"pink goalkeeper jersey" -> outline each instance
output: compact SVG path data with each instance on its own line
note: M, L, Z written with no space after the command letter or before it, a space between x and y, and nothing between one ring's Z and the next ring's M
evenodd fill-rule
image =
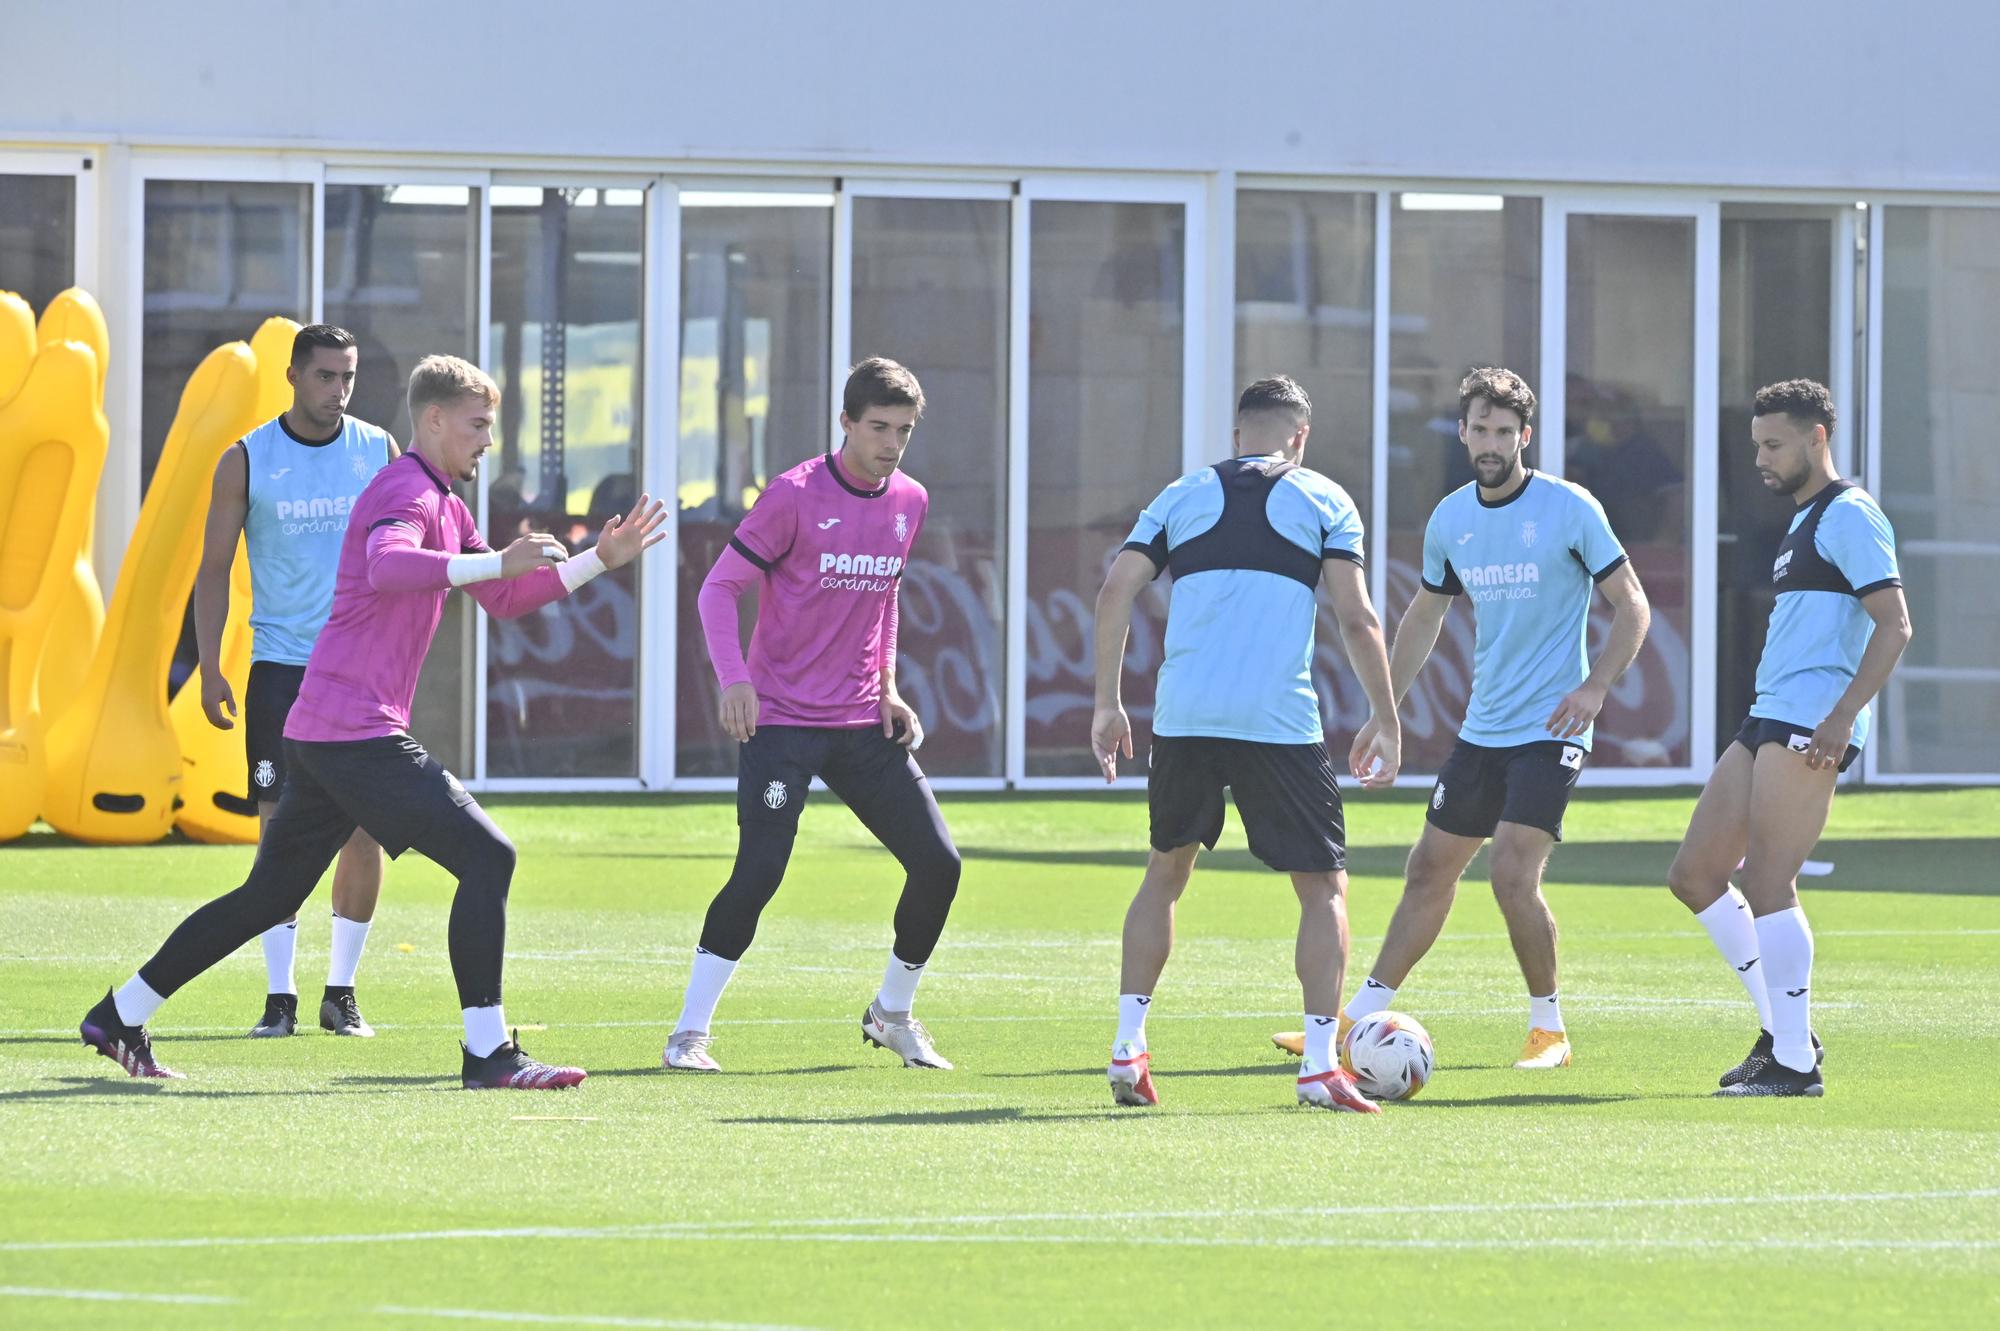
M420 671L451 588L446 566L453 555L487 551L471 512L430 465L412 450L380 469L355 501L341 549L331 612L314 645L300 690L283 730L288 739L315 742L359 740L408 733L410 708ZM516 578L473 583L464 588L490 613L502 618L517 617L565 595L562 579L553 567L542 567Z
M760 723L847 729L880 723L880 671L894 656L897 585L927 512L928 496L921 484L898 470L880 490L865 490L828 453L802 463L774 479L741 523L701 590L700 609L717 678L723 687L748 679L760 695ZM746 667L738 647L736 597L754 578L760 588L759 609Z

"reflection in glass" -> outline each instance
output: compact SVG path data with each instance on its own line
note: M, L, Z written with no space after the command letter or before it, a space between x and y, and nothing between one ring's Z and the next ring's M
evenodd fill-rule
M2000 209L1893 207L1885 212L1883 241L1881 475L1866 478L1897 532L1899 562L1915 636L1878 703L1878 763L1887 773L1992 773L2000 767L2000 603L1991 590L2000 576L2000 456L1990 437L2000 406L1993 368L2000 363Z
M476 356L473 333L476 278L477 192L462 186L329 184L324 189L323 320L355 334L359 356L350 414L388 429L405 448L411 437L406 401L407 378L418 360L431 353ZM454 771L471 772L470 731L473 614L468 596L449 596L413 701L412 730ZM459 485L459 493L470 500L471 487Z
M1718 756L1733 737L1753 703L1755 674L1775 596L1770 570L1795 509L1789 499L1769 493L1757 473L1750 431L1752 401L1759 386L1803 376L1830 384L1833 226L1829 208L1799 206L1725 205L1721 218L1719 491L1718 496L1718 614L1715 736Z
M307 322L310 189L305 185L152 180L145 183L141 438L140 470L142 489L148 484L187 381L202 359L219 344L248 339L265 319L276 314Z
M907 468L929 491L929 512L919 544L900 584L898 689L917 709L927 729L922 764L931 776L997 776L1002 774L1004 668L1001 617L1004 598L1010 204L1000 200L860 198L853 202L852 348L855 360L881 354L907 364L923 384L927 407L907 457Z
M1026 774L1085 777L1096 770L1088 740L1094 693L1094 603L1105 571L1143 506L1183 470L1184 209L1178 204L1036 202L1030 205L1029 456ZM1139 600L1128 648L1123 692L1138 755L1148 751L1154 676L1161 661L1166 583L1161 579Z
M55 295L74 284L76 182L72 176L0 175L0 288L22 295L38 317Z
M552 532L573 552L591 547L608 517L628 511L638 495L643 437L641 335L645 199L642 190L498 188L493 192L490 367L503 392L487 493L485 531L496 550L528 531ZM637 694L640 564L600 576L574 594L519 620L488 619L487 776L627 777L637 774Z
M701 582L768 478L827 448L837 429L829 410L832 203L799 206L808 196L777 196L772 206L757 206L734 194L725 206L695 206L683 195L680 398L678 494L679 518L676 774L683 777L736 775L736 745L722 732L717 716L719 693L703 640L696 600ZM746 599L742 620L746 649L754 597Z
M1513 368L1539 393L1540 255L1539 200L1459 195L1400 195L1391 210L1391 263L1387 538L1370 532L1370 558L1389 557L1384 621L1393 629L1419 588L1423 530L1439 499L1474 478L1456 428L1458 384L1469 369L1492 364ZM1435 772L1451 751L1470 695L1474 633L1469 604L1448 612L1436 649L1402 705L1404 771L1414 774Z
M1288 374L1305 388L1315 407L1304 464L1329 476L1346 490L1367 525L1368 558L1379 558L1371 501L1375 195L1245 190L1239 193L1236 229L1236 386L1273 374ZM1327 593L1322 585L1314 671L1324 725L1339 743L1368 717L1367 702L1347 660Z
M1692 472L1694 223L1693 219L1575 214L1568 219L1567 380L1565 387L1566 475L1598 498L1647 592L1653 621L1639 658L1616 686L1597 723L1595 767L1678 767L1690 764L1691 515L1687 481ZM1592 659L1609 631L1612 613L1604 598L1594 595L1589 643Z

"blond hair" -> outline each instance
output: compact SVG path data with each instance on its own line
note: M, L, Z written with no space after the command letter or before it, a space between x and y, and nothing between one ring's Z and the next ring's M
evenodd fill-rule
M460 357L434 354L424 357L411 373L408 385L408 402L413 428L425 407L433 404L448 405L466 397L480 396L490 408L499 406L500 391L494 379L479 367Z

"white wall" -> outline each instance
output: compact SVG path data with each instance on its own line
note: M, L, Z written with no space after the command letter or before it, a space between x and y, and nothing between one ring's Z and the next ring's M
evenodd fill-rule
M2000 190L2000 124L1990 62L2000 43L2000 6L1984 0L1889 3L1867 0L1207 0L988 0L987 4L614 0L565 4L262 0L0 0L0 141L302 145L322 149L899 165L1123 168L1873 189Z

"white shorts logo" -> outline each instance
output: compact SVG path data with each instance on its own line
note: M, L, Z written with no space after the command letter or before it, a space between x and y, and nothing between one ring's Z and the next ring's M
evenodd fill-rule
M254 770L253 779L258 786L268 789L275 785L275 770L274 765L269 759L259 761Z
M1787 746L1790 751L1797 753L1806 753L1810 747L1810 736L1793 734L1787 738Z
M1583 750L1579 747L1569 746L1564 748L1560 758L1561 765L1567 768L1580 770L1583 757Z
M787 802L788 794L785 784L778 780L772 780L763 793L763 801L769 809L776 810L783 808Z
M1441 781L1436 787L1430 806L1435 810L1441 810L1445 797L1445 789Z

